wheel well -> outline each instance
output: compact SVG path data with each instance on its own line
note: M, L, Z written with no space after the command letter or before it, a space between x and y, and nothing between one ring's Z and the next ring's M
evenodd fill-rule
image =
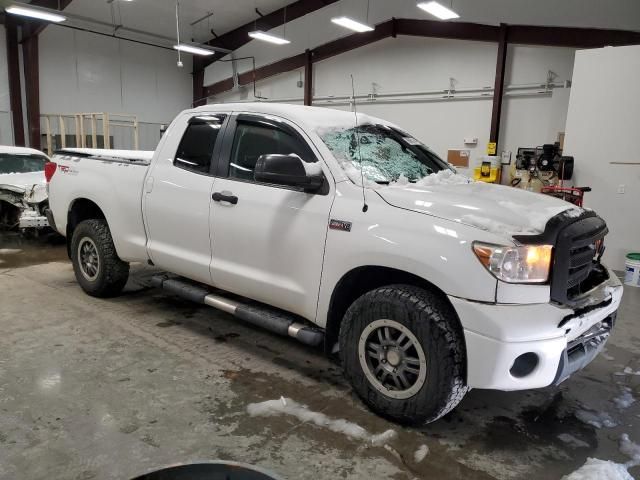
M90 219L106 219L105 215L97 204L90 200L83 198L74 200L68 212L66 229L67 247L67 252L71 257L70 250L71 240L74 230L80 222Z
M450 304L455 315L455 311L444 292L430 282L416 275L404 271L382 266L363 266L351 270L342 277L334 289L330 302L325 330L325 351L331 355L338 340L340 325L345 314L350 305L358 298L367 292L383 286L395 284L404 284L414 286L437 293ZM464 338L461 324L456 314L456 325L460 330L461 338Z

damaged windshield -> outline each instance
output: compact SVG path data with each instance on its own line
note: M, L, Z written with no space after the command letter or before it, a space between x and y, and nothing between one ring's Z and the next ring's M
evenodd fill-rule
M386 184L398 181L402 176L410 182L416 182L427 176L449 168L446 163L417 140L405 133L388 126L366 124L357 127L332 129L319 133L323 141L346 171L350 178L361 176L361 170L365 178L376 183Z
M0 174L21 173L39 172L44 170L44 166L47 160L45 157L31 154L23 155L16 154L0 153Z

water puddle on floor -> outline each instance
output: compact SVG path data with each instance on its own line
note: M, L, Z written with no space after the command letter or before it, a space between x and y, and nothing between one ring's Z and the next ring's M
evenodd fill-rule
M38 236L25 236L15 232L0 232L0 270L16 268L53 262L63 262L68 261L65 243L65 239L59 235L52 233L43 233Z

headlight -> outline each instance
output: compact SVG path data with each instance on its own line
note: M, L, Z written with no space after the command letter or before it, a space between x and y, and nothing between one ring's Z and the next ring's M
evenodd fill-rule
M552 245L504 246L485 244L476 242L472 245L474 252L482 264L498 279L510 283L542 283L547 281L551 262Z

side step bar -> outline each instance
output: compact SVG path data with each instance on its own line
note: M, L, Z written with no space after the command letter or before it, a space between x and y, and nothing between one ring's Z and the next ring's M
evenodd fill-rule
M323 330L306 325L300 322L297 316L249 301L245 302L229 299L217 294L212 293L205 287L179 278L171 277L165 274L158 274L151 277L151 283L154 287L161 288L171 293L191 301L207 305L230 314L242 320L284 336L292 337L305 344L315 346L322 344L324 337Z

